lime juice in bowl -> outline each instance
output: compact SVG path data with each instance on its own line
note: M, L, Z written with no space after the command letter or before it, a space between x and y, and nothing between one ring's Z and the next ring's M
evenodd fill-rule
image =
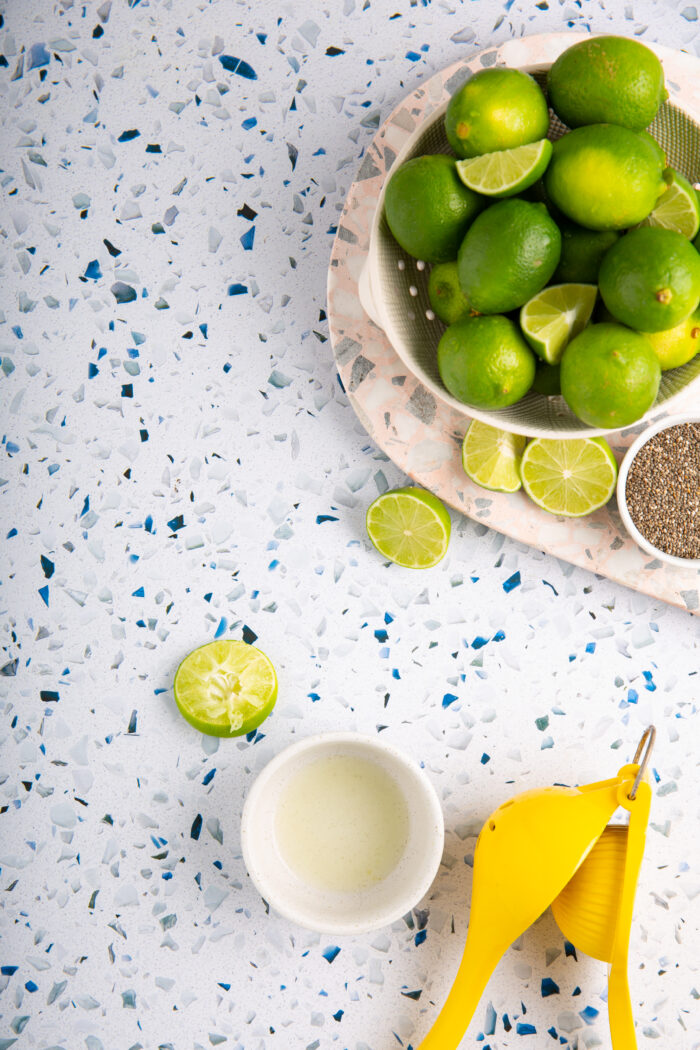
M429 889L440 863L444 842L444 824L440 803L427 775L412 759L388 743L356 733L324 733L297 742L278 754L261 772L248 793L242 816L241 845L247 869L260 894L278 913L306 928L339 935L378 929L404 916Z

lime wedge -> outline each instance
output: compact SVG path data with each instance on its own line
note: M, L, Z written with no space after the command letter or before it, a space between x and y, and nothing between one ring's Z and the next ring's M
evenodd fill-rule
M480 486L490 490L510 493L519 490L522 484L519 471L519 465L526 442L526 438L474 420L470 424L462 443L462 463L465 473Z
M614 492L617 478L617 466L611 448L603 438L593 438L558 440L538 438L530 442L523 455L520 468L523 486L528 496L539 506L550 513L571 517L579 517L589 514L608 502Z
M366 518L367 533L375 548L385 557L404 567L418 569L433 567L444 557L448 547L451 523L448 511L437 497L425 490L409 487L381 494L368 508Z
M459 177L466 186L476 192L488 196L501 198L515 195L531 186L541 177L548 165L552 155L552 143L547 139L542 139L535 142L509 149L488 153L458 161L456 166Z
M242 641L234 640L221 640L206 644L194 650L179 665L174 678L174 696L177 705L184 718L203 733L219 736L237 736L248 733L258 727L271 712L277 697L278 685L274 666L262 651Z
M526 339L535 352L548 364L558 364L568 343L583 330L591 317L597 294L597 286L589 284L560 284L545 288L522 307L520 314L520 325Z
M700 229L700 205L696 192L686 178L672 168L667 168L663 176L668 187L661 196L652 212L640 225L657 226L678 232L692 240Z

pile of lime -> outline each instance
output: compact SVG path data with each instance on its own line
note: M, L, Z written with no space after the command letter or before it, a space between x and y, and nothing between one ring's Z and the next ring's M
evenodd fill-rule
M647 130L667 96L661 64L655 54L637 41L608 35L579 42L561 54L549 71L546 96L535 80L519 70L493 67L474 74L451 96L445 116L445 132L453 153L416 157L399 168L386 186L385 215L393 235L405 252L432 265L427 288L433 313L447 326L437 346L438 368L446 389L463 403L489 411L511 405L530 392L544 396L562 395L573 412L589 426L615 430L641 419L656 400L662 370L683 366L700 350L700 197L684 173L668 167L664 151ZM569 130L554 142L549 140L550 106ZM536 451L526 455L523 485L531 470Z

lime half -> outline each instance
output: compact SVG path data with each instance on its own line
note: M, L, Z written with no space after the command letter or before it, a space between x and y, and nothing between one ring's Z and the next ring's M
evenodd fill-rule
M462 450L462 463L465 473L480 486L489 490L511 493L519 490L522 484L519 471L519 465L526 442L526 438L474 420L470 424L463 441Z
M603 438L590 438L567 440L539 439L530 442L524 452L520 468L523 486L528 496L539 506L550 513L571 517L579 517L589 514L608 502L614 492L617 478L617 466L611 448Z
M696 192L688 180L678 172L670 168L664 172L664 179L668 187L659 199L653 210L641 225L658 226L680 233L692 240L700 229L700 205Z
M555 285L545 288L522 307L520 314L520 323L523 334L534 351L548 364L558 364L568 343L583 330L591 317L597 294L597 286L590 284L571 284Z
M416 569L433 567L444 557L449 543L451 523L448 511L437 497L425 490L409 487L381 494L368 508L366 518L367 532L372 543L381 554L401 566Z
M277 698L278 684L274 667L266 655L255 647L239 640L220 640L203 645L189 654L177 668L174 683L174 696L177 705L184 718L203 733L219 736L237 736L248 733L257 728L271 712Z
M515 195L533 185L543 174L548 165L552 155L552 144L547 138L535 142L510 149L497 151L458 161L456 167L461 181L470 189L483 195L502 198Z

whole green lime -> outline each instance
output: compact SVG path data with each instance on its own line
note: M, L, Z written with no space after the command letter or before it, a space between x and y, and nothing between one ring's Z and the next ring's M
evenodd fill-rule
M535 373L535 358L515 323L501 315L466 317L449 327L438 343L438 367L443 382L450 393L464 403L484 409L497 409L516 403L531 387Z
M558 263L561 249L561 236L558 228L544 205L532 203L516 198L497 202L478 216L466 234L458 255L458 270L460 283L472 308L482 314L505 313L523 305L548 283Z
M659 360L662 371L682 366L695 357L700 351L700 308L682 322L670 329L649 333L643 333L652 346Z
M459 283L457 261L451 261L434 265L431 269L428 284L428 295L431 307L440 320L449 325L463 317L470 309L468 300Z
M387 185L384 204L386 220L393 235L403 249L411 256L429 262L443 262L455 259L462 240L469 225L485 204L484 198L465 187L457 175L454 158L440 154L422 156L408 161L399 167Z
M660 150L650 136L611 124L597 124L578 128L554 142L553 156L545 175L546 189L552 200L564 215L578 224L593 230L618 230L638 224L650 214L660 196L668 188L662 177L664 165Z
M601 36L585 40L570 47L553 63L548 75L548 92L551 105L562 121L571 128L600 123L618 124L634 130L644 129L651 123L667 93L664 87L664 74L660 61L652 51L637 41L620 36Z
M517 147L546 137L549 127L549 110L543 93L533 78L519 70L503 68L490 68L476 73L454 93L448 105L445 117L445 129L449 143L458 156L464 158Z
M595 231L587 229L562 218L558 223L562 238L562 246L560 260L553 276L553 283L597 283L599 270L603 257L607 251L617 240L620 234L616 231Z
M657 395L661 373L658 359L647 339L642 335L618 324L592 324L570 342L562 358L560 371L561 391L571 410L588 425L608 429L618 429L631 424L643 416L652 405Z
M654 332L674 327L691 314L700 303L700 256L689 241L680 233L659 227L642 227L628 233L609 249L602 262L599 275L600 292L607 308L617 320L639 331Z

